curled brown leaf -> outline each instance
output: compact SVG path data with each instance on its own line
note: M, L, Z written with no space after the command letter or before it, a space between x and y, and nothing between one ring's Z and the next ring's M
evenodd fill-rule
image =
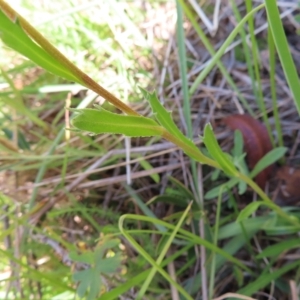
M239 115L235 114L237 115L232 115L224 119L225 124L233 130L240 130L242 134L244 142L244 149L247 155L246 158L250 171L262 157L272 149L272 144L266 128L264 125L249 115ZM259 173L255 178L256 183L262 188L264 188L266 183L273 171L275 165L271 165Z
M295 205L299 203L300 201L300 190L299 186L300 182L300 169L289 166L283 166L278 170L276 175L276 179L280 180L280 184L278 184L279 192L275 198L275 202L280 205Z

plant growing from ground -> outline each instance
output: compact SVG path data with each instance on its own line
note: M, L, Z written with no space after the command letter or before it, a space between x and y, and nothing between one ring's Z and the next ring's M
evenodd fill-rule
M2 40L10 47L19 52L50 72L73 82L83 85L97 93L127 115L122 115L110 112L99 106L94 109L70 109L75 114L72 123L75 128L95 134L109 133L114 134L122 134L129 137L150 137L155 136L163 138L173 143L185 152L192 160L221 170L235 184L243 182L249 185L259 196L261 200L247 206L238 217L238 221L245 221L259 206L264 205L270 208L281 220L295 229L299 228L300 224L299 219L273 203L260 187L250 178L283 156L285 151L282 147L273 149L271 153L267 154L256 166L250 175L239 165L239 158L234 159L228 154L223 152L218 144L210 124L205 125L202 140L210 156L204 155L190 138L185 137L175 124L170 113L161 104L155 94L142 90L143 95L150 103L154 118L145 117L140 115L94 81L73 64L56 49L24 19L14 11L4 1L0 1L0 28ZM130 284L135 284L146 278L137 298L141 299L145 293L156 272L158 272L177 288L179 292L187 298L191 299L187 292L172 279L163 269L170 258L165 259L165 254L176 237L185 241L185 247L190 247L195 236L180 228L191 209L191 205L188 205L177 225L177 227L149 216L150 212L145 208L149 217L130 215L121 216L119 226L121 232L136 249L154 267ZM278 51L299 111L300 103L296 90L299 83L298 77L293 74L294 67L289 55L286 56L287 44L282 42L277 36L284 36L275 1L269 1L249 11L247 15L243 18L207 66L200 74L193 85L192 90L200 83L216 64L220 64L220 59L225 50L242 28L245 23L250 20L255 13L265 7L268 14L271 30L271 34ZM139 220L152 223L157 227L158 232L166 235L161 253L156 261L149 256L123 227L124 219ZM232 262L239 268L252 274L251 270L225 251L216 246L216 241L212 243L199 238L195 243L203 245L213 253L218 254ZM179 1L187 15L189 16L189 9L183 2ZM108 295L106 299L114 299ZM220 259L214 264L220 264ZM250 294L249 290L244 294Z

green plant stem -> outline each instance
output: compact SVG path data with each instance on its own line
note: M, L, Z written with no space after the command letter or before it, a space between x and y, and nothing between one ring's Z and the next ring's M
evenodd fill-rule
M273 112L275 124L276 131L278 138L278 144L280 147L284 147L282 131L281 127L279 114L277 102L276 87L276 82L275 78L276 70L276 61L275 57L276 51L274 41L270 27L268 30L268 40L269 58L270 72L269 70L270 76L270 85L272 101ZM280 160L282 164L284 162L284 158Z
M198 151L194 149L196 148L191 147L170 133L168 131L164 130L162 136L162 137L176 145L186 153L186 154L202 164L206 164L211 166L215 168L221 168L219 164L215 161L207 157L198 150Z
M271 200L256 183L250 178L245 175L240 173L238 176L238 178L239 178L245 182L261 197L263 201L279 215L288 221L288 222L298 226L300 225L297 219L293 217L290 216L285 212Z
M296 225L300 225L298 221L294 218L292 218L286 213L270 199L258 185L249 177L239 172L236 177L244 181L260 196L263 201L279 215L285 219L290 223ZM215 168L221 169L220 165L216 161L212 160L204 155L199 151L195 151L195 149L187 145L183 142L165 130L162 137L173 143L183 150L186 154L193 157L197 161L203 164L206 164Z
M268 121L266 106L264 102L263 95L262 84L260 74L260 60L258 52L258 47L256 39L254 32L255 31L254 26L254 21L253 14L248 20L248 24L249 28L251 44L252 52L252 56L254 68L255 79L256 79L253 85L255 97L264 121L264 123L267 129L269 137L273 146L274 147L276 146L275 145L269 120ZM246 7L248 15L253 9L252 6L252 0L246 0Z
M0 7L7 16L14 22L18 21L21 26L34 41L38 44L49 54L56 58L58 62L71 71L77 79L79 83L94 91L116 107L125 113L129 115L134 115L139 116L138 113L97 83L91 78L83 72L77 67L69 60L55 47L46 39L28 22L4 1L0 0Z

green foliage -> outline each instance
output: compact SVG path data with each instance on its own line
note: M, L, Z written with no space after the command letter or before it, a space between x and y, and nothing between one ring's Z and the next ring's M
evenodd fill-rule
M213 158L214 160L218 162L224 172L225 173L229 176L237 176L238 172L235 167L230 156L222 151L217 141L210 124L205 125L203 141L210 154Z
M277 161L284 156L284 155L287 151L287 148L285 147L278 147L273 149L257 162L257 163L251 172L250 175L252 178L254 177L264 169Z
M83 73L78 73L76 67L68 63L46 43L36 41L36 33L32 28L20 26L22 19L11 20L0 10L0 34L6 45L19 52L47 70L68 80L86 85L125 112L127 116L109 112L103 108L72 110L76 115L72 122L75 128L94 134L112 133L134 137L145 136L158 136L169 140L191 157L195 196L188 187L171 177L172 188L167 187L166 192L153 198L147 203L129 186L124 187L134 204L145 216L127 214L121 217L119 223L119 230L113 225L102 226L91 216L100 209L99 216L104 216L114 223L119 214L96 207L88 209L63 189L67 179L66 168L78 160L103 155L107 150L91 137L78 135L78 139L85 142L88 149L79 149L75 146L58 147L65 131L55 128L63 113L63 109L52 124L55 141L48 140L42 133L34 132L42 140L34 147L39 151L25 155L17 154L10 160L25 159L27 163L11 162L16 170L39 170L29 207L32 208L37 195L37 189L51 161L51 167L61 170L61 180L50 193L52 197L57 191L66 194L69 200L79 205L63 210L49 212L51 226L57 225L51 216L66 213L72 217L75 212L98 232L112 232L117 235L121 232L138 254L130 264L133 268L128 271L128 278L101 296L101 299L115 299L135 288L140 299L149 293L170 295L168 288L164 290L159 280L163 279L169 283L186 299L194 299L202 285L201 279L204 275L199 272L182 281L176 281L164 269L183 255L188 262L173 275L178 278L195 263L198 247L204 247L208 257L204 268L210 273L209 286L209 298L213 298L216 276L221 268L227 265L232 269L241 294L250 295L265 288L273 281L276 285L284 273L299 269L299 261L278 267L275 260L283 252L297 247L299 240L291 238L281 243L277 241L279 236L299 232L299 212L277 207L255 184L251 179L262 170L282 157L287 152L285 147L275 148L258 162L250 174L246 166L241 134L235 132L232 156L222 151L210 125L205 125L203 141L209 153L209 157L204 156L191 139L191 113L188 106L189 99L214 66L218 66L221 72L250 113L253 113L220 60L226 49L241 30L244 47L246 46L246 38L243 29L244 24L250 20L249 28L253 43L253 53L256 49L252 18L255 13L266 5L271 31L268 41L270 45L273 39L298 107L299 100L296 96L296 87L299 81L288 52L288 45L284 36L275 1L260 5L253 9L248 5L248 14L242 19L237 16L238 24L232 33L216 53L205 36L189 7L182 0L178 0L177 9L179 20L178 35L179 53L185 103L184 108L189 130L187 138L177 127L170 113L163 107L155 93L141 92L151 105L154 118L140 116L107 91L96 85ZM73 280L78 283L77 293L80 298L97 299L108 277L118 272L121 265L121 256L119 252L108 258L106 254L119 245L119 240L113 239L101 244L93 251L89 250L81 254L74 252L70 255L73 260L90 265L90 268L78 271L73 275ZM186 67L187 61L181 17L183 17L181 7L191 21L201 40L213 57L188 90ZM93 25L84 17L84 24L76 25L74 31L67 35L67 43L82 51L80 34L85 33L85 41L101 39L103 45L106 38L111 41L110 47L100 45L106 50L95 61L104 62L100 58L108 53L115 57L119 55L119 47L130 59L132 52L116 39L112 39L114 24L99 25L97 35L91 34ZM225 181L221 171L231 178L214 189L209 188L204 198L209 199L218 197L217 212L214 219L205 215L207 206L200 210L197 204L199 185L193 164L193 160L218 168L214 180ZM43 282L57 289L56 298L69 297L73 290L65 273L62 281L59 272L48 275L27 266L22 259L17 259L8 251L1 250L2 255L24 268L21 278ZM3 74L12 89L9 96L3 94L3 102L16 110L19 115L26 116L40 126L45 127L43 122L22 103L21 93L14 89L9 77ZM139 36L142 46L147 45L143 36L127 16L124 8L116 0L107 4L118 13L122 29L130 29L131 34ZM251 203L241 211L230 190L238 184L240 194L244 193L248 183L259 196L259 201ZM177 210L165 220L159 220L149 206L158 202L175 205ZM254 253L250 240L260 229L267 233L266 243L271 244L259 254ZM13 226L2 230L1 238L12 235L18 224L26 222L27 215L17 218L13 213L15 207L6 212ZM238 250L247 249L257 268L257 274L238 259ZM261 85L259 75L255 82L248 50L246 59L254 90ZM69 250L74 246L63 240L56 231L51 235ZM127 63L119 59L115 65L128 77ZM262 217L253 215L262 205L272 209L270 213L267 209ZM223 193L229 193L233 210L228 211L228 203L223 203ZM205 239L199 232L199 220L204 223ZM80 108L86 107L94 98L87 98L80 104ZM106 76L115 86L120 82L113 76ZM144 169L153 168L151 164L146 161L140 163ZM2 128L7 135L13 136L12 129ZM160 178L156 173L152 180L159 184ZM258 73L259 59L255 57L255 68ZM56 100L64 97L60 94L47 108L51 108ZM271 59L274 71L275 61L275 50ZM158 237L158 243L150 243L153 236ZM15 102L9 103L11 94L15 96ZM30 149L25 138L24 149ZM249 276L250 280L245 281L244 272ZM136 87L134 76L130 79ZM271 258L266 264L262 259ZM46 150L48 156L40 156ZM61 291L69 290L69 295ZM274 79L272 92L275 92ZM118 160L115 156L111 161ZM58 154L52 154L57 149Z
M143 89L141 89L142 92L144 96L149 102L151 106L154 115L158 122L170 133L174 136L181 140L183 143L187 145L193 149L197 152L199 152L198 148L196 147L192 141L185 136L183 134L178 128L174 122L172 118L171 112L169 112L163 107L158 98L155 92L150 93Z
M240 213L236 221L239 222L240 222L248 218L253 213L262 205L265 204L261 201L256 201L247 205Z
M42 67L56 75L69 79L71 81L79 82L77 78L66 68L52 55L50 54L31 40L20 25L18 19L14 21L10 20L4 13L4 12L0 10L0 35L3 42L16 51L20 53Z
M153 120L149 118L138 116L126 116L113 113L105 110L101 107L97 106L98 109L91 109L71 110L80 113L73 119L72 123L75 128L96 134L106 133L121 134L132 137L147 136L160 136L162 133L162 128Z
M112 257L105 257L105 252L113 248L118 245L120 241L116 239L112 240L105 240L103 244L99 246L93 251L88 251L82 254L70 253L70 258L75 261L87 264L92 266L89 268L84 270L78 271L73 275L73 280L79 283L77 289L77 293L80 298L84 298L90 300L98 298L101 288L104 283L102 277L104 275L109 275L113 274L117 272L121 265L121 254L119 253L114 254Z
M277 4L276 0L271 0L266 2L266 8L268 19L268 21L276 48L284 71L286 79L288 83L294 98L294 102L298 111L298 114L300 114L300 99L299 88L300 82L296 67L291 54L284 29L281 21Z

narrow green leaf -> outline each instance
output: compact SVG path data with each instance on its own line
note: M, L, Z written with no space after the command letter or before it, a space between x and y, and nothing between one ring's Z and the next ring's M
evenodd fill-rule
M169 180L175 185L176 189L186 200L190 201L195 200L193 193L181 182L175 178L171 176L168 176Z
M218 162L222 169L227 175L232 176L237 176L238 172L235 167L233 163L230 159L228 155L222 151L216 139L211 126L209 123L205 125L203 141L210 154L213 158L214 160Z
M9 47L20 53L42 67L48 71L52 73L67 79L73 81L81 83L74 75L57 61L54 57L49 54L30 39L19 24L17 19L15 22L11 21L0 9L0 36L4 43Z
M236 221L236 222L240 222L246 219L255 211L262 205L265 204L264 202L260 201L256 201L249 204L243 209L242 210L239 215Z
M286 153L287 149L286 147L277 147L269 152L262 158L261 158L255 166L253 170L251 171L250 176L252 178L254 177L267 167L269 166L280 159Z
M205 194L204 198L208 200L211 199L216 198L219 194L222 188L222 192L224 193L233 188L239 181L237 178L231 178L229 181L224 184L222 184L210 190Z
M153 168L153 166L146 160L141 160L139 161L140 165L144 168L142 169L148 170L152 170ZM158 173L153 173L149 175L156 183L159 183L160 179L160 177Z
M234 133L234 142L233 155L234 157L238 157L242 155L244 151L243 150L244 146L244 142L242 134L240 130L235 130Z
M86 269L88 270L84 270L74 273L73 278L74 281L79 283L77 290L77 293L80 298L82 298L86 293L89 287L90 283L90 277L91 269Z
M129 116L112 113L103 109L102 107L98 109L72 109L72 111L79 112L79 115L72 120L72 124L75 128L97 134L109 133L116 134L123 134L126 136L134 137L149 136L160 136L163 129L153 120L149 118L137 116Z
M296 260L295 262L288 264L287 264L276 270L270 273L264 273L257 277L254 281L250 283L245 287L237 291L239 292L236 293L249 296L258 291L263 289L266 286L272 281L282 277L282 275L295 268L299 267L300 263L300 260Z
M282 23L279 12L276 0L269 0L265 1L266 9L267 13L268 21L272 34L277 51L289 86L294 97L294 101L298 111L298 114L300 114L300 97L299 90L300 82L297 70L291 54L291 53L287 39Z
M247 228L247 231L252 230L264 230L267 226L274 227L276 224L276 218L273 214L273 216L267 215L269 216L263 216L252 218L246 219L243 223L244 227ZM226 239L235 236L242 234L243 234L243 231L241 225L235 221L231 223L227 224L220 228L218 238L220 240Z
M172 243L176 236L179 230L187 216L192 204L192 202L191 201L178 221L173 231L169 237L168 238L164 246L161 250L160 254L156 261L157 266L158 264L160 267L162 263L165 256L170 248ZM159 270L157 269L155 265L153 265L151 270L148 276L144 282L137 296L137 299L142 299L155 275ZM188 299L192 299L187 292L180 287L180 290L178 289L179 292L181 290L185 292L181 294L184 296Z
M295 248L299 248L300 244L300 240L298 237L297 239L293 239L285 240L281 242L274 245L272 245L266 248L260 253L255 257L258 258L258 259L266 257L277 257L282 253L285 251L291 250Z
M174 122L172 118L171 112L168 112L163 106L160 102L155 92L151 93L141 88L140 88L145 98L149 101L154 114L156 118L161 125L163 127L170 133L186 143L188 145L193 148L197 151L199 151L199 150L192 141L185 136L178 128Z

